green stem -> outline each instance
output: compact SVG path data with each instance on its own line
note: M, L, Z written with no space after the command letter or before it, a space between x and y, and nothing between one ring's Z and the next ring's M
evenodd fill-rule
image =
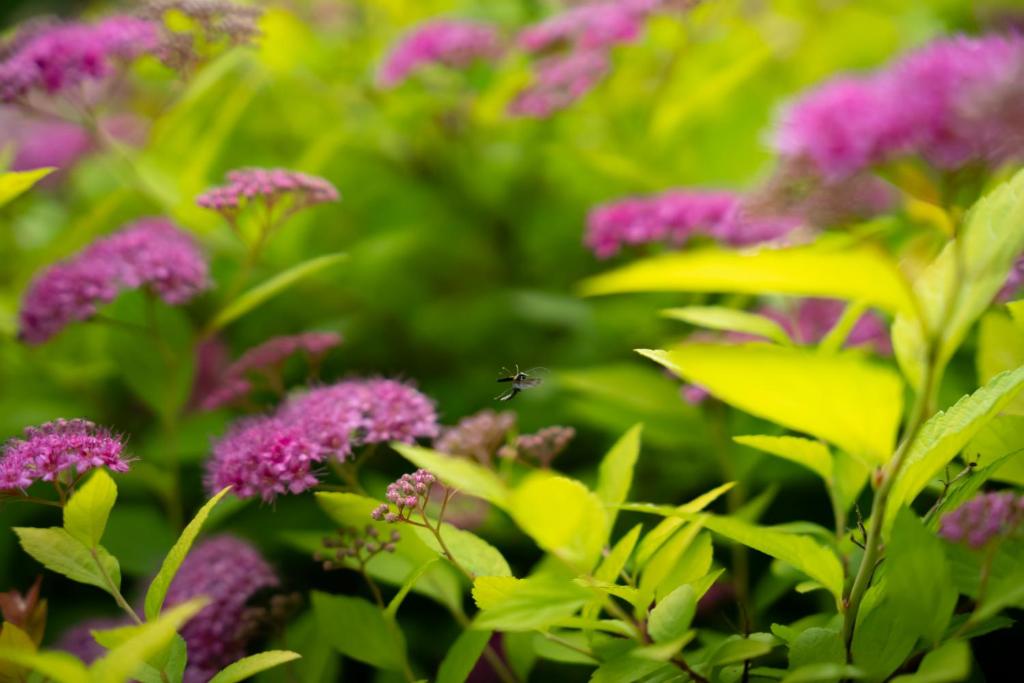
M90 553L107 587L107 589L114 598L118 606L129 615L132 620L138 625L142 625L143 622L132 607L129 605L99 559L98 554L95 549L90 549Z

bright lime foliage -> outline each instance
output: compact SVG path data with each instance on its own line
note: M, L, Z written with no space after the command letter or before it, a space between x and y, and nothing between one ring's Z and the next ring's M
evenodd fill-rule
M7 1L0 4L0 512L9 536L0 545L0 683L460 681L610 683L948 683L1001 679L1024 604L1024 46L1019 5L1011 0L706 1L658 0L168 0L74 3Z

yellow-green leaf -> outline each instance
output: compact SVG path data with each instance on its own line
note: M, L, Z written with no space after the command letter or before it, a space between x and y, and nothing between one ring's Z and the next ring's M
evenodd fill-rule
M777 347L764 344L730 345L686 344L671 350L638 350L641 354L663 365L688 381L705 387L718 398L754 415L831 442L855 456L880 464L886 462L891 455L902 412L903 388L898 374L854 351L826 354L807 349Z
M0 173L0 207L5 205L29 189L46 176L57 170L54 166L24 171L17 171Z
M543 549L557 556L583 572L589 572L599 557L606 537L607 517L601 500L581 483L572 479L543 472L537 472L527 477L511 494L509 510L515 522Z
M98 546L102 538L109 516L117 497L117 487L110 475L102 468L98 468L86 482L76 490L63 510L64 527L67 532L90 548Z
M159 615L168 590L172 581L211 511L231 488L227 487L219 492L203 505L183 531L165 558L160 569L147 590L145 601L145 612L147 620L153 620Z
M440 530L441 537L448 549L463 568L474 576L511 576L511 570L507 562L499 550L471 532L459 528L447 523L443 523ZM443 556L443 550L432 532L420 527L415 527L416 534L426 546Z
M826 297L862 301L867 305L889 311L915 315L916 305L908 284L895 263L880 247L868 243L852 244L847 240L830 240L804 246L737 251L714 248L695 249L647 258L584 281L581 287L583 294L589 296L633 292L675 291L720 293L777 294Z
M573 582L543 575L524 579L509 577L479 577L474 582L472 594L475 602L481 611L474 620L474 628L508 631L525 631L543 628L575 613L592 597L591 590Z
M765 338L783 345L791 345L792 341L784 329L775 321L765 316L750 312L726 307L710 306L692 306L688 307L666 309L661 311L662 316L705 328L722 331L743 333Z
M264 671L301 658L298 653L285 650L271 650L248 656L236 661L220 671L211 679L208 683L238 683Z
M749 435L751 436L736 436L733 440L740 444L748 446L804 466L822 477L827 483L831 483L833 471L833 465L831 455L827 446L817 441L799 437L782 436Z
M610 508L607 512L609 532L614 524L617 511L615 507L626 501L633 478L635 465L639 456L642 430L642 425L638 424L630 428L613 446L600 463L598 473L598 481L596 493L603 503Z
M35 671L58 683L96 683L91 679L85 666L79 659L68 653L57 651L42 652L25 649L17 649L5 646L0 648L0 661L7 662Z
M14 528L24 551L51 570L61 574L75 581L95 586L113 594L119 589L121 580L119 564L101 545L91 549L68 533L65 529L57 527L45 528L23 528Z
M506 487L497 474L465 458L455 457L421 447L393 442L392 447L404 457L418 467L429 470L447 485L459 490L466 495L474 496L485 500L500 507L506 507L508 494Z

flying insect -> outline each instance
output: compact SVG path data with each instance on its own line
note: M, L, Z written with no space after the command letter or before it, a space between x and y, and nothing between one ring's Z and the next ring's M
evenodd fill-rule
M521 371L516 364L514 373L509 371L505 368L502 369L503 376L496 381L502 383L511 383L509 389L495 398L501 402L510 400L524 390L538 386L543 382L542 378L533 375L539 370L543 370L543 368L535 368L528 371Z

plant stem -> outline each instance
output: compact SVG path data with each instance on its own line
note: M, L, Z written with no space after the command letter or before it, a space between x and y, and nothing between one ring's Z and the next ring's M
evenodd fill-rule
M138 625L142 625L143 622L132 607L129 605L99 559L98 554L95 549L90 549L91 556L107 586L108 590L114 598L118 606L129 615L132 620Z

